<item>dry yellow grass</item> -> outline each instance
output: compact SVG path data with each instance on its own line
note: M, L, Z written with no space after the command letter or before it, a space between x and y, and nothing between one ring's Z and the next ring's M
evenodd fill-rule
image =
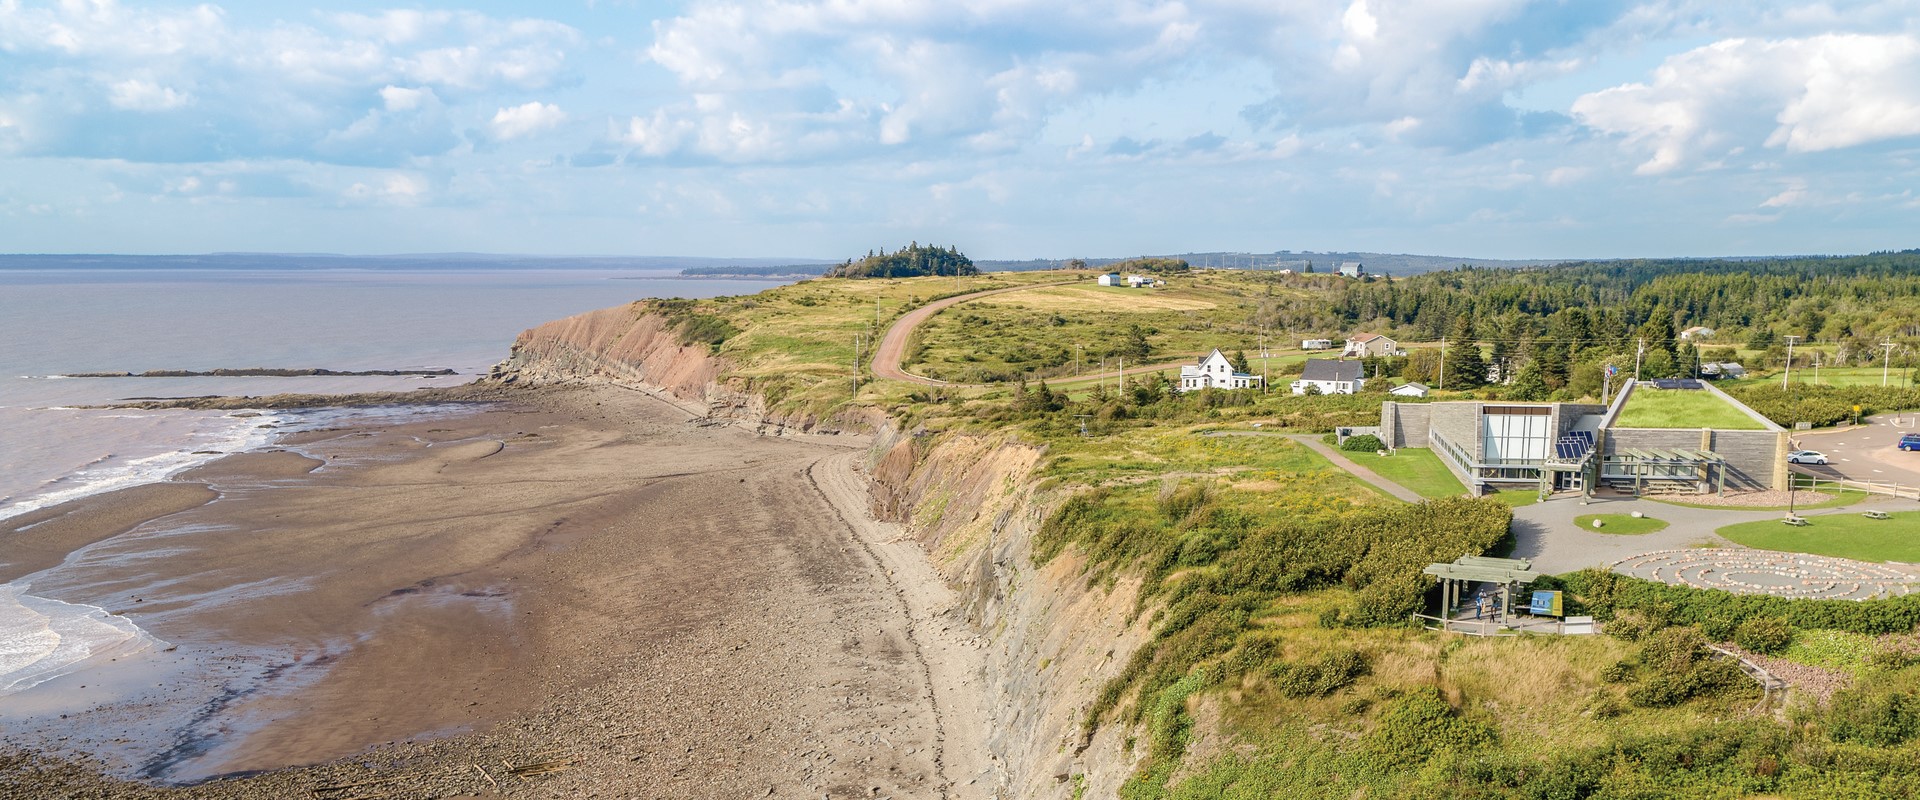
M1156 290L1076 285L1042 288L996 296L989 301L994 304L1050 311L1083 311L1095 308L1103 308L1121 311L1191 311L1217 308L1217 303L1178 295L1176 289Z

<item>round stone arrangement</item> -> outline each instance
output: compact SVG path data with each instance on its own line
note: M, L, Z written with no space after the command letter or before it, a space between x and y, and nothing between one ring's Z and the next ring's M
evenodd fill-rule
M1741 594L1763 594L1791 598L1866 600L1904 595L1915 591L1920 575L1900 567L1813 555L1749 549L1713 548L1657 551L1624 559L1612 565L1613 570L1629 576L1703 589L1718 589Z

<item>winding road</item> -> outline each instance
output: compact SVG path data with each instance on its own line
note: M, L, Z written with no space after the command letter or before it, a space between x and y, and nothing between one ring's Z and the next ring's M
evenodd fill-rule
M930 386L959 385L906 372L901 364L909 337L916 328L930 318L953 305L994 295L1069 284L1079 281L1068 281L1000 288L953 296L931 302L904 315L893 323L884 335L874 355L872 369L877 378L901 381Z
M907 372L901 364L912 331L935 315L954 305L994 295L1074 284L1082 281L1075 280L999 288L944 298L920 307L902 316L891 325L883 336L874 354L871 367L876 378L900 381L929 386L983 386L988 384L955 383L926 377ZM1134 369L1141 373L1161 371L1193 363L1190 357L1177 361L1146 365ZM1066 379L1060 383L1069 383L1075 380L1093 380L1089 377L1081 379Z

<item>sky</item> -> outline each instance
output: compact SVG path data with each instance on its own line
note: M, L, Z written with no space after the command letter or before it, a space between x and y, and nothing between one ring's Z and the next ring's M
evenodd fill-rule
M388 3L257 0L226 5L100 0L0 0L0 253L409 252L845 257L916 242L955 245L976 258L1055 258L1211 251L1348 250L1513 259L1852 253L1920 247L1920 1L1792 3L1686 0L1189 0L1182 2L1047 0L581 0Z

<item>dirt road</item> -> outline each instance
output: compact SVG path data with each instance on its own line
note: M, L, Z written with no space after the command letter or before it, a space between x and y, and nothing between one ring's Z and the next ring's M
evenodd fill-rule
M927 386L960 385L908 373L902 368L901 361L905 352L907 342L914 329L937 314L953 305L994 295L1067 284L1061 282L1002 288L949 297L935 301L910 312L894 322L883 337L872 361L872 368L876 378L903 381Z

